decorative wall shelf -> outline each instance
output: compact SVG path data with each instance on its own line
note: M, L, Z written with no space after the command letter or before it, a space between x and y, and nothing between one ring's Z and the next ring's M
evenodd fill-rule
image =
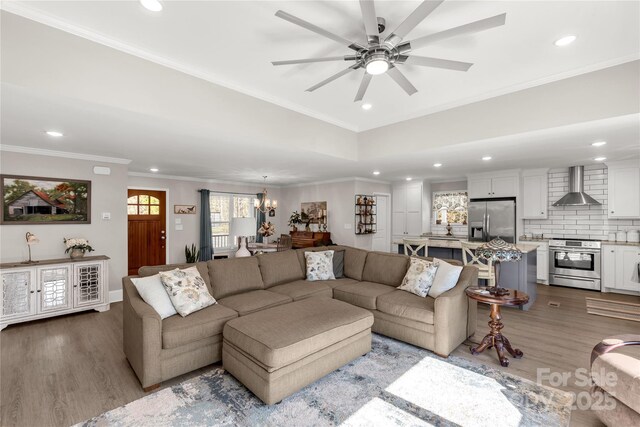
M65 259L45 260L33 263L0 263L0 275L2 279L2 310L0 318L0 330L11 324L87 310L105 311L109 309L108 280L108 256L91 256L78 259Z
M355 235L374 234L377 232L377 198L373 195L355 194Z

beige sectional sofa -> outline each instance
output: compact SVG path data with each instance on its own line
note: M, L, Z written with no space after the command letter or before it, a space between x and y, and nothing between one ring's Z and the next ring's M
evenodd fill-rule
M163 381L221 360L222 354L224 325L231 319L312 297L337 299L368 310L375 316L372 331L425 348L445 357L476 330L476 303L465 296L465 288L477 285L477 268L465 266L455 287L436 298L424 298L397 289L407 271L409 256L367 251L345 246L332 246L294 250L260 255L255 257L200 262L196 265L208 288L219 303L185 317L175 315L162 320L153 308L143 301L129 277L123 278L124 300L123 312L124 351L143 388L151 389ZM344 277L335 280L309 282L305 280L305 250L344 250ZM139 276L148 276L173 268L191 266L187 263L152 267L141 267Z

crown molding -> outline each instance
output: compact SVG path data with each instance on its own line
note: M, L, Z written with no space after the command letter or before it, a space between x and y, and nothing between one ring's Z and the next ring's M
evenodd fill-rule
M0 151L13 152L26 154L47 156L54 157L92 161L106 163L120 164L127 165L131 163L130 159L119 158L70 152L52 150L36 148L2 144L0 147Z
M291 184L287 185L283 185L282 188L289 188L304 187L309 186L330 184L346 182L365 182L381 184L389 185L392 183L385 181L372 179L359 177L347 177L345 178L339 178L328 180L316 181L301 183Z
M215 75L178 62L162 56L151 53L141 48L128 44L105 35L71 23L61 20L25 4L11 1L5 1L0 4L0 9L86 39L163 66L226 88L299 113L322 121L354 132L358 131L357 126L336 119L319 112L282 99L259 90L249 89L232 82L223 79Z
M206 183L245 186L265 187L264 183L251 182L233 181L193 177L183 176L169 175L154 173L136 172L130 171L127 176L138 177L156 179L181 181ZM268 183L267 188L281 188L284 186L269 184Z

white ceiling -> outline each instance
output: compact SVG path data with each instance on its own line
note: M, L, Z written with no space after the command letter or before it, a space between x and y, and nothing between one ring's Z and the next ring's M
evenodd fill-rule
M475 64L467 73L404 65L402 70L418 89L418 93L409 97L386 75L375 77L365 98L374 108L365 112L353 101L363 70L358 70L312 93L304 90L349 65L344 62L273 67L269 61L350 54L349 50L330 40L275 17L274 13L280 8L349 39L364 42L363 26L358 1L164 1L164 10L159 13L148 12L136 1L5 1L3 8L206 79L352 130L366 130L520 89L638 58L640 50L640 1L446 1L409 35L409 39L506 12L507 25L476 34L445 40L416 52L421 55L467 61ZM376 5L377 14L387 19L387 33L395 28L420 2L415 1L378 1ZM570 47L558 48L552 43L564 34L577 34L579 39Z
M215 91L201 90L151 64L152 70L97 49L53 33L51 28L3 14L2 144L130 159L130 171L145 172L154 165L165 175L259 183L266 173L271 183L283 185L357 176L370 177L375 168L383 172L378 178L389 182L410 177L442 180L463 177L468 173L511 168L558 167L593 163L593 158L602 155L614 160L637 157L640 152L640 113L611 106L611 113L592 118L566 120L567 125L546 125L532 116L531 131L512 131L487 140L477 126L493 126L469 119L471 133L460 142L415 148L425 138L423 129L405 141L390 138L383 156L366 156L367 142L352 132L310 119L324 127L243 100ZM357 76L346 77L310 95L303 90L340 69L344 64L319 64L276 69L268 61L349 53L332 42L272 16L279 7L349 38L359 38L361 22L357 2L164 2L165 10L157 16L141 8L137 2L51 2L3 2L4 9L226 86L347 128L365 130L462 104L639 58L640 54L640 2L446 2L414 33L421 35L506 11L508 25L474 36L452 40L419 53L476 63L469 73L424 69L408 69L406 74L421 92L409 98L385 76L374 79L366 99L375 106L368 113L352 102L358 83ZM217 97L249 115L246 126L254 131L217 125L206 98ZM386 17L391 28L412 10L418 2L378 2L378 14ZM578 33L578 42L562 50L553 46L553 40L566 33ZM104 60L96 65L122 81L85 71L82 62ZM66 137L53 140L42 133L46 129L63 129ZM179 92L187 86L199 92L164 97L167 87ZM637 94L638 77L618 82ZM284 118L296 121L269 128L263 123ZM306 143L297 143L306 129L314 129ZM591 141L608 140L606 147L591 148ZM149 76L146 88L134 71ZM437 161L446 165L437 170L430 165ZM485 154L494 157L489 163L480 160ZM102 92L95 90L97 80L103 84Z

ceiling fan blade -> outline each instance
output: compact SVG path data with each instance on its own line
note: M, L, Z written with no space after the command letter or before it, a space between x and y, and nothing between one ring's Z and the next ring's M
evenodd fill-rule
M506 21L506 13L505 13L463 25L439 32L414 39L409 42L412 50L421 48L429 44L445 39L461 35L478 32L504 25Z
M322 62L338 61L342 61L357 60L356 56L347 55L345 56L339 56L320 58L313 58L292 60L272 61L273 66L287 65Z
M315 85L305 90L308 92L311 92L337 79L360 67L359 63L350 67L335 74Z
M357 43L353 42L333 33L332 33L317 26L281 10L278 10L275 15L276 16L287 21L302 27L318 34L326 37L352 49L356 51L359 51L366 48Z
M363 98L367 89L372 78L372 75L368 73L365 70L362 80L355 98L354 101L355 102L361 101Z
M365 29L369 43L374 44L379 44L379 35L377 19L374 2L373 0L360 0L360 5L364 23Z
M424 0L392 33L385 39L385 43L395 46L412 30L419 24L445 0Z
M447 69L459 71L467 71L474 64L465 62L444 59L411 55L410 55L401 63L422 66Z
M409 81L397 68L392 66L386 73L410 96L418 91Z

